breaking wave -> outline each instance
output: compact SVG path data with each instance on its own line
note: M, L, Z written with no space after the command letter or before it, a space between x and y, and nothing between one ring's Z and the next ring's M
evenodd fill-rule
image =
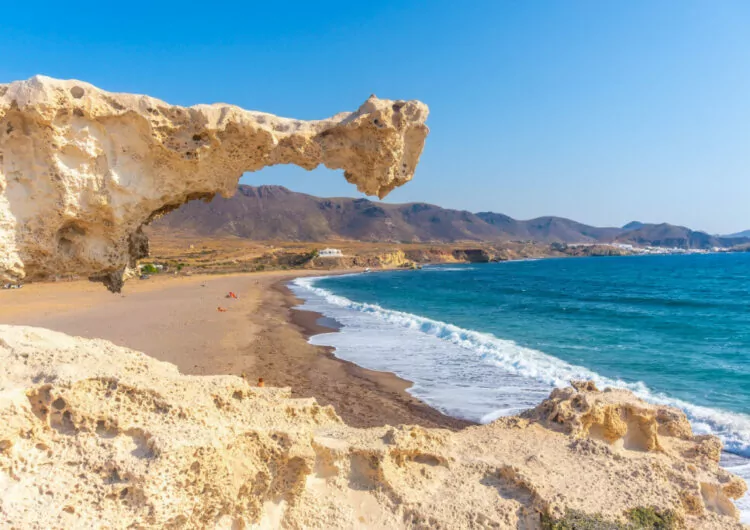
M521 346L513 341L501 339L490 334L463 328L410 313L389 310L374 304L356 302L315 285L317 278L306 277L293 280L294 291L307 301L308 308L340 320L345 319L345 329L356 321L357 315L365 316L388 328L411 332L409 339L415 342L425 338L436 339L453 349L442 357L460 357L465 362L449 376L467 387L482 379L481 372L489 367L495 367L510 375L536 383L531 389L537 398L542 390L547 392L553 387L567 386L571 380L583 379L592 380L600 387L608 386L627 389L648 402L676 407L684 411L690 420L695 432L713 434L721 438L728 452L750 459L750 415L695 405L651 390L642 382L631 383L602 376L584 367L573 365L540 351ZM449 411L457 408L463 411L463 417L477 421L488 422L504 415L519 412L519 408L512 405L493 410L487 410L488 403L480 403L483 408L456 404L461 394L441 392L432 386L439 383L433 374L424 379L424 369L419 367L420 359L414 358L412 344L404 343L402 334L399 352L410 351L410 363L399 363L398 369L379 368L395 372L415 383L412 393L440 410ZM339 348L338 355L351 360L345 348ZM352 312L346 319L340 311L330 312L336 309ZM325 337L326 344L338 340L334 337ZM523 404L537 403L527 399L522 399ZM434 372L434 365L428 372Z

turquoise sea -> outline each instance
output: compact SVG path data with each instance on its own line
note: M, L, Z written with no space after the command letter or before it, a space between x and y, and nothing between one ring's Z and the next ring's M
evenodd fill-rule
M410 392L447 414L484 422L534 406L555 386L564 386L572 379L594 379L601 386L626 387L651 402L677 406L686 412L696 432L717 434L725 442L725 467L750 479L750 254L689 255L550 259L487 264L430 266L418 271L398 271L296 280L291 288L306 301L304 308L318 311L342 324L341 332L313 336L313 343L335 346L336 355L371 369L391 371L415 383ZM745 498L740 503L745 521L750 517L750 505Z

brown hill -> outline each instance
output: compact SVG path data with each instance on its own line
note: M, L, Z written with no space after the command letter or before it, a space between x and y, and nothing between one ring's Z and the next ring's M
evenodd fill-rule
M611 240L620 229L592 227L557 217L546 217L525 221L516 220L504 215L490 212L475 213L449 209L425 203L391 204L363 199L341 198L320 198L292 191L280 186L254 186L241 185L236 195L229 199L216 198L211 202L193 201L155 222L153 227L185 230L201 235L231 235L258 240L319 241L335 239L351 239L367 241L429 242L528 240L547 242L589 242Z
M721 237L730 238L750 238L750 230L745 230L743 231L732 234L723 236Z
M748 242L750 239L743 237L734 238L715 236L699 231L694 231L688 228L665 223L657 224L637 224L641 225L633 230L623 232L616 237L616 241L640 245L644 245L675 248L706 249L714 247L730 247Z
M320 241L334 239L352 239L366 241L405 241L409 242L475 240L495 240L509 237L471 212L445 209L437 206L421 203L395 205L363 199L341 198L321 198L294 192L280 186L264 186L256 187L241 185L236 195L229 199L217 198L209 203L193 201L155 222L153 227L187 230L202 235L231 235L258 240Z
M514 220L508 216L491 212L481 212L476 215L506 233L512 234L514 239L519 239L549 242L581 243L588 242L608 242L614 239L622 230L618 228L603 227L603 228L590 226L564 218L549 216L541 217L525 221Z
M517 220L502 214L490 212L473 213L466 211L448 209L425 203L391 204L364 199L342 198L322 198L295 192L280 186L254 186L240 185L237 194L230 199L216 198L211 202L193 201L153 223L155 230L180 230L202 236L235 236L255 240L320 241L340 239L366 241L408 242L505 241L531 240L546 243L588 243L617 241L645 245L698 248L739 244L750 240L721 238L669 224L653 225L633 222L622 228L590 226L560 217L544 217L528 220Z

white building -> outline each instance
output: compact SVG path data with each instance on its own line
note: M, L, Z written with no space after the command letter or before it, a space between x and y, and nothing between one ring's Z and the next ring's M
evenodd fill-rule
M319 257L329 257L334 258L343 257L342 251L338 249L329 248L325 248L327 249L320 250L318 254Z

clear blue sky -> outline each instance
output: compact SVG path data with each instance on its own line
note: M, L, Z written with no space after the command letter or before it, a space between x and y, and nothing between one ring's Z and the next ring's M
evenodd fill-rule
M0 83L40 74L83 79L108 90L147 93L175 104L226 102L287 116L312 119L354 109L372 93L389 98L421 99L431 107L431 131L415 180L386 198L391 202L424 201L474 211L491 210L522 218L554 214L597 225L620 225L634 219L652 222L667 221L718 233L750 228L750 1L564 1L284 2L152 2L78 2L6 2L0 18ZM305 171L283 165L244 177L244 183L279 183L296 190L323 195L357 195L339 174L327 170Z

